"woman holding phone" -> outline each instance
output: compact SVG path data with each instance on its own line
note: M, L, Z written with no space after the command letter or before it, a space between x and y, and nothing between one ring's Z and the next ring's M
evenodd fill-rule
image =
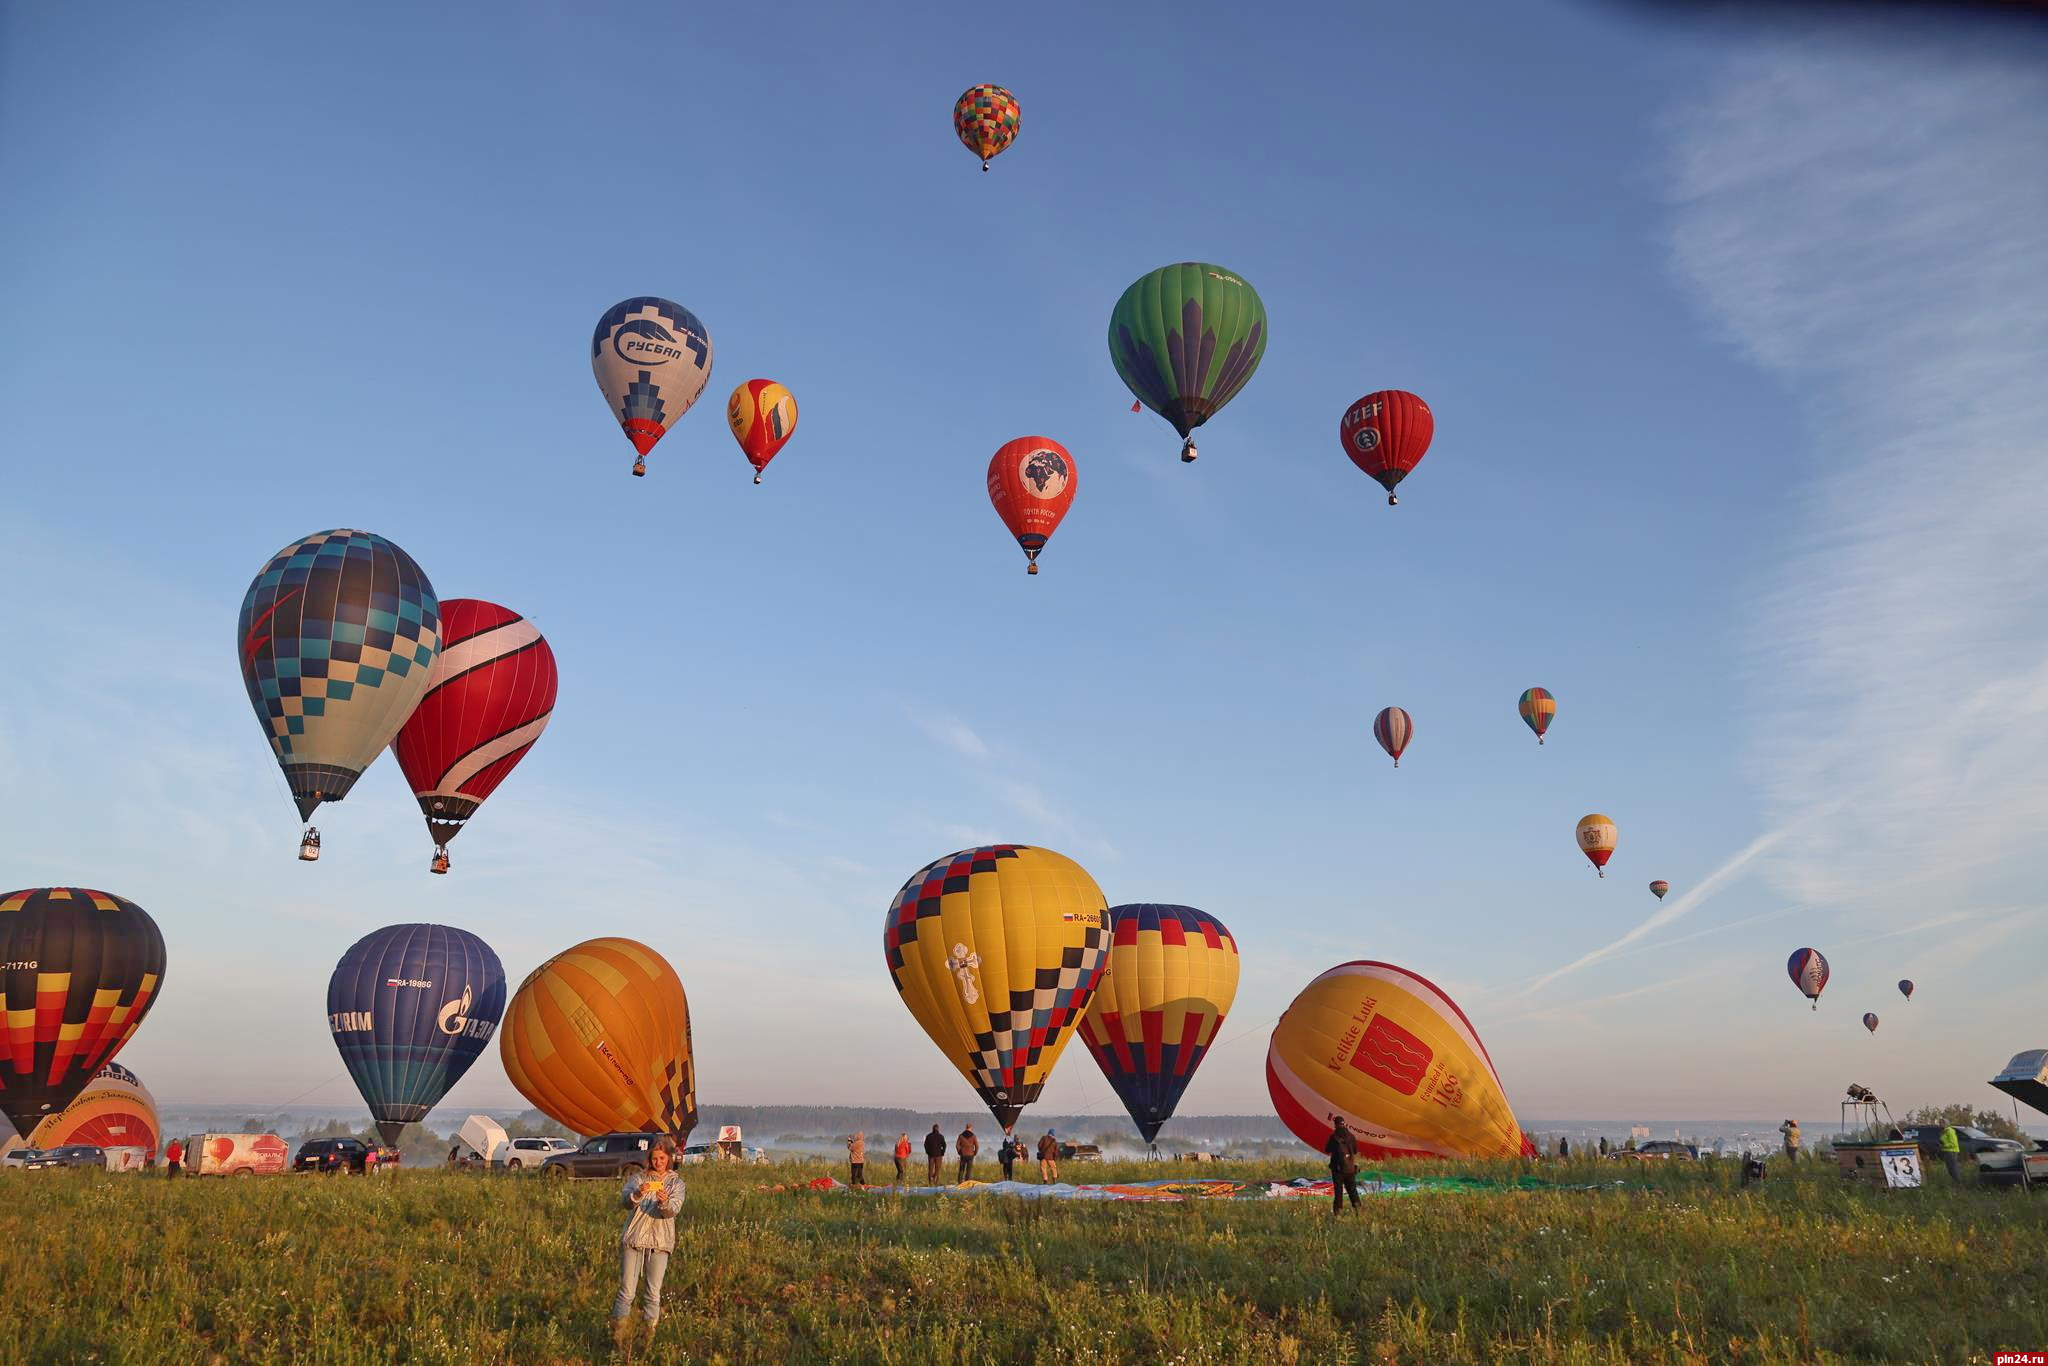
M629 1212L622 1235L622 1284L612 1310L612 1332L615 1345L623 1350L629 1346L632 1302L644 1274L646 1287L643 1310L646 1343L650 1348L660 1313L660 1294L670 1255L675 1247L675 1218L684 1199L684 1184L675 1170L676 1145L666 1134L656 1139L648 1152L648 1171L627 1174L621 1202Z

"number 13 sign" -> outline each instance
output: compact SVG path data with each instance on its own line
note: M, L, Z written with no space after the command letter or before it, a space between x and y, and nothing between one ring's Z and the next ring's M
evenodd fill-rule
M1922 1186L1922 1176L1919 1154L1915 1149L1902 1152L1887 1152L1883 1154L1882 1163L1887 1188L1916 1188Z

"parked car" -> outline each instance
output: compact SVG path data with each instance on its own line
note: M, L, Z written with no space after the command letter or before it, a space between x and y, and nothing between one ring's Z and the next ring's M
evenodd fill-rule
M360 1139L343 1137L310 1140L302 1144L292 1164L292 1171L309 1171L322 1173L363 1174L371 1147Z
M4 1155L0 1155L0 1167L11 1168L19 1168L25 1166L27 1159L41 1151L24 1145L7 1151Z
M540 1167L548 1157L558 1154L572 1154L578 1151L575 1144L561 1137L512 1138L503 1146L500 1157L493 1161L493 1166L500 1165L509 1170L519 1170Z
M32 1170L81 1167L102 1170L106 1169L105 1155L100 1147L88 1145L66 1145L50 1149L36 1150L21 1164L24 1169Z
M1964 1158L1977 1159L1988 1153L2019 1153L2023 1146L2015 1140L1994 1137L1973 1126L1954 1126ZM1902 1126L1902 1134L1919 1148L1925 1161L1938 1163L1940 1159L1940 1141L1943 1125Z
M1084 1162L1101 1160L1102 1156L1099 1146L1094 1144L1083 1144L1061 1143L1059 1149L1061 1160Z
M1621 1149L1613 1151L1612 1156L1625 1159L1646 1160L1697 1160L1699 1156L1698 1148L1694 1145L1676 1141L1658 1140L1641 1144L1635 1149Z
M540 1168L541 1174L553 1178L609 1178L645 1168L647 1151L660 1134L653 1132L621 1132L601 1135L589 1139L578 1149L565 1153L559 1152L544 1159Z
M688 1145L681 1149L678 1156L678 1162L682 1164L695 1164L719 1159L720 1152L718 1143Z

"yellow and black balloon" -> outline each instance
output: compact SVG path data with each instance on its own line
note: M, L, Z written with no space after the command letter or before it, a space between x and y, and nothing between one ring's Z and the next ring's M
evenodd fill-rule
M1106 964L1111 939L1108 906L1099 886L1078 863L1047 848L1004 844L963 850L932 862L907 881L890 906L884 929L885 959L903 1002L934 1043L969 1082L1006 1130L1035 1099L1090 1002Z

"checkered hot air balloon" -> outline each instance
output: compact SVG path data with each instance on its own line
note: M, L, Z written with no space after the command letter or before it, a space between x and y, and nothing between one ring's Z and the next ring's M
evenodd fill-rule
M135 903L109 893L74 887L37 887L0 894L0 1107L23 1137L70 1104L132 1036L158 995L165 968L165 943L153 919Z
M1012 144L1021 128L1021 108L1015 96L1006 88L989 83L969 87L956 101L953 118L956 135L966 148L981 159L983 172L987 172L991 160Z
M907 880L888 909L884 929L885 960L903 1002L933 1042L970 1083L1005 1130L1034 1099L1091 1001L1108 958L1111 915L1095 881L1076 862L1048 849L1005 844L963 850L930 863Z
M362 530L337 529L315 533L277 551L248 587L238 621L239 662L248 695L303 821L322 803L343 800L368 765L390 744L424 693L440 640L439 601L430 581L406 552L382 536ZM308 830L300 857L318 858L318 832Z
M427 689L391 746L420 806L436 848L430 868L438 874L449 870L447 845L525 755L548 725L557 694L557 666L550 646L531 622L507 608L481 600L453 599L441 603L441 648L427 676Z
M1233 937L1219 919L1193 907L1134 903L1111 908L1112 940L1106 969L1080 1027L1082 1039L1149 1145L1169 1118L1215 1039L1233 1002L1239 978L1239 953Z

